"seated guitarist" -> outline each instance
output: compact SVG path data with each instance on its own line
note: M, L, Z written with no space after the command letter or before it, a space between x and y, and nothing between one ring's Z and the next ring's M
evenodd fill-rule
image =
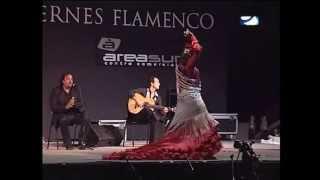
M161 97L158 93L158 91L160 87L160 82L158 78L153 76L152 75L149 79L148 84L149 88L140 88L131 90L129 94L129 98L134 100L136 104L133 106L140 106L136 108L142 108L138 111L134 113L131 113L129 109L128 114L128 121L133 121L140 124L150 124L150 128L149 139L150 143L154 141L155 131L155 127L157 122L164 122L167 114L169 110L167 107L159 108L155 108L151 106L147 106L151 104L140 102L139 103L138 97L137 99L135 95L137 94L141 95L150 101L152 101L151 105L157 105L161 106L162 105L161 101ZM130 105L130 103L129 102L128 109Z

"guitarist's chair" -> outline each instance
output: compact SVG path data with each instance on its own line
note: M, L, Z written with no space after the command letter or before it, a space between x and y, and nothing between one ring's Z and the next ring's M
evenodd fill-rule
M124 137L123 146L124 146L126 141L127 141L128 130L128 126L135 127L139 126L143 126L147 125L146 131L145 134L147 138L147 144L149 144L150 138L149 140L150 130L150 125L148 124L144 124L138 123L135 121L128 120L128 117L127 119L124 131ZM133 137L132 139L132 145L134 148L134 141L135 141ZM133 129L132 133L134 137L135 134L135 131Z
M52 117L49 125L49 131L47 143L47 149L49 149L50 143L52 141L51 136L51 131L53 127L55 130L55 134L54 132L55 136L54 141L56 141L57 149L58 151L59 147L59 141L58 137L59 131L60 126L58 124L57 128L53 122L53 118ZM79 125L75 124L73 125L74 129L74 135L72 140L72 144L76 144L75 143L74 141L76 140L77 133L77 130Z
M129 113L136 114L143 110L143 107L141 107L141 104L147 104L151 105L155 103L154 102L153 99L149 98L146 98L142 95L138 93L133 93L135 94L131 97L129 97L128 104L127 108L128 108ZM140 126L144 125L144 126L148 125L148 128L146 128L147 143L149 143L150 139L149 138L151 128L151 124L138 122L134 119L132 119L128 116L126 119L125 133L124 138L123 145L124 147L124 144L127 139L128 131L128 127L130 126L134 128ZM135 138L134 136L132 140L132 146L134 146L134 138ZM136 134L134 129L132 132L133 137L134 135Z

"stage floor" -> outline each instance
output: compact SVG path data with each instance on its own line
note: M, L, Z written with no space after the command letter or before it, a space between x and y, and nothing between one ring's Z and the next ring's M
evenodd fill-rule
M102 154L109 154L116 151L122 151L126 149L133 148L140 146L145 144L145 141L135 141L135 147L131 147L131 141L127 141L124 147L120 146L96 147L92 149L80 150L76 148L72 150L65 150L65 148L60 146L57 151L56 144L53 143L52 142L48 150L45 143L43 146L43 164L70 163L76 163L101 162ZM252 147L255 153L260 156L260 161L280 161L280 145L272 144L268 144L254 143ZM217 159L213 161L226 161L231 160L229 156L233 154L235 159L238 153L238 149L233 148L233 141L223 141L223 148L216 156Z

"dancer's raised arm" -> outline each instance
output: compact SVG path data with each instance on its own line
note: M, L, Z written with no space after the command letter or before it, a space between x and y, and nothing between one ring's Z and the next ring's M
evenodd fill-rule
M203 49L195 35L187 29L184 33L186 41L185 43L183 55L181 60L179 64L182 65L183 70L186 74L191 76L194 75L194 67L196 67L196 64L199 59L201 53Z

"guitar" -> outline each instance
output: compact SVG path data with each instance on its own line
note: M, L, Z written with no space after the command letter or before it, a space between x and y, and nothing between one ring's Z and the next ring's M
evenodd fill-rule
M165 106L155 105L155 101L151 98L145 97L142 95L138 93L134 93L133 97L128 99L128 111L133 114L137 114L145 108L148 108L152 110L161 110L165 108ZM175 111L175 108L171 108L167 107L169 111Z

